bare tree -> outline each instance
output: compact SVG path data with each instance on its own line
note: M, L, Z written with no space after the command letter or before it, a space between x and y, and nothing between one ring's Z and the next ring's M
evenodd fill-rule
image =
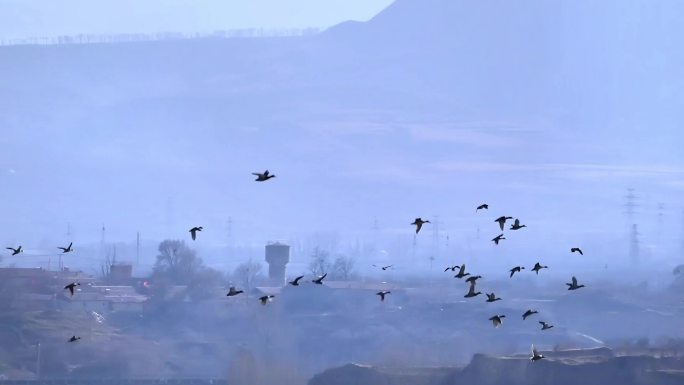
M311 260L309 266L310 271L313 275L320 276L326 273L330 270L329 253L326 251L316 247L313 252L311 256Z
M334 279L348 281L352 276L354 271L355 263L355 259L348 257L344 256L340 256L335 259L332 268L332 272Z
M249 293L253 287L256 280L262 269L262 265L257 262L253 262L250 258L250 260L239 265L236 268L233 275L238 282L241 287L245 292Z

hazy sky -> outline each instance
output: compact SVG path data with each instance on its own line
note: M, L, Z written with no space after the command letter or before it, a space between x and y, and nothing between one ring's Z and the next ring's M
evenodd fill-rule
M0 39L68 35L83 33L108 34L115 33L172 31L189 33L252 27L274 28L327 27L346 20L367 20L391 3L393 0L144 0L0 0Z

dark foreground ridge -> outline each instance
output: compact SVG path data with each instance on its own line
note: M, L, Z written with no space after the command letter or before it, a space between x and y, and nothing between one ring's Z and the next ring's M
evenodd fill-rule
M595 350L595 355L579 355L572 352L567 353L541 352L548 358L534 363L524 356L508 357L493 357L479 354L474 356L470 364L462 368L391 369L351 364L327 370L315 376L309 381L309 385L341 385L346 384L369 385L399 384L406 385L533 385L572 385L576 384L591 385L619 384L624 385L684 385L684 358L657 358L649 356L635 356L607 357L606 350Z

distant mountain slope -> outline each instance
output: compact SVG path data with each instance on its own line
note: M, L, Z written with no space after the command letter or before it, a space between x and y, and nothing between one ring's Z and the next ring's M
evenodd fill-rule
M121 234L130 234L137 220L155 237L171 215L182 228L203 218L223 227L229 214L242 225L243 234L280 238L318 228L360 232L357 213L373 213L394 225L425 211L442 212L447 202L478 202L485 195L559 219L567 208L545 199L552 194L569 194L568 185L590 184L569 198L588 215L607 205L621 211L615 200L627 186L641 184L665 201L681 192L684 71L681 25L684 3L672 0L542 1L399 0L368 22L342 24L316 36L297 38L171 41L118 44L0 47L0 164L2 176L0 228L27 235L49 233L69 216L83 220L82 227L116 218ZM267 166L285 177L258 191L245 175ZM168 199L176 202L174 215L166 214ZM122 209L132 213L132 218L119 218Z

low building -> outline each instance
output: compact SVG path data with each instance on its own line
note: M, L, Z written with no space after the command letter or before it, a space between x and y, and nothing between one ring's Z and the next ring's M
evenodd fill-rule
M92 285L83 290L76 292L73 296L63 293L59 295L59 308L67 311L79 310L94 311L99 313L114 312L125 312L142 313L144 309L144 305L148 298L147 296L137 293L134 287L130 286L98 286Z

